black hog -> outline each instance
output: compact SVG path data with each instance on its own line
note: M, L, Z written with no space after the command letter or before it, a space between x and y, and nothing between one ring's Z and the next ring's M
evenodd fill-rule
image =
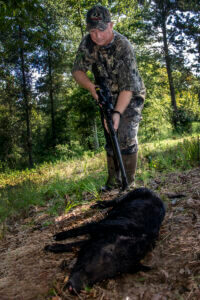
M72 270L66 286L71 292L80 292L80 290L104 279L113 277L120 273L132 273L141 270L146 270L149 268L144 266L139 261L155 246L155 242L159 234L159 230L165 214L164 204L159 197L147 188L139 188L128 193L119 198L109 201L100 201L94 206L103 208L108 207L112 207L105 218L98 222L92 222L77 228L55 234L54 239L57 241L81 235L90 234L90 239L85 241L81 241L69 244L55 244L46 246L45 250L57 253L67 251L71 251L73 247L81 246L77 260Z

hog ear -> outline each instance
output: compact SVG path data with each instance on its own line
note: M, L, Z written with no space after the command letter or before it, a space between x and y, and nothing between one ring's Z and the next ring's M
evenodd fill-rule
M101 249L101 253L104 254L112 255L114 253L115 249L115 244L109 244L105 246Z
M136 239L135 237L132 237L120 235L119 237L118 235L117 241L117 245L119 248L119 244L123 244L121 243L125 244L128 243L129 245L133 243L135 243Z

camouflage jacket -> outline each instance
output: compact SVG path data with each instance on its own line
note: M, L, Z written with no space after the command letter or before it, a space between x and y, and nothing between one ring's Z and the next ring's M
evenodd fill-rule
M79 47L72 71L72 72L80 70L86 73L89 69L93 73L95 78L96 84L98 84L99 80L103 79L112 93L114 100L114 105L115 105L119 92L125 90L133 92L133 99L137 96L142 96L144 99L145 93L145 89L144 84L138 72L134 50L131 44L127 38L115 31L114 32L114 37L110 44L106 46L99 46L94 43L91 39L88 33L82 40Z

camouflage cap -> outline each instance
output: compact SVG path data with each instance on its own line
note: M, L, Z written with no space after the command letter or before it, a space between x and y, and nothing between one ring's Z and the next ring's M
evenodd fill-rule
M100 5L95 5L88 11L86 19L87 25L87 29L88 31L94 28L104 31L107 27L108 23L111 22L111 18L110 13L108 9Z

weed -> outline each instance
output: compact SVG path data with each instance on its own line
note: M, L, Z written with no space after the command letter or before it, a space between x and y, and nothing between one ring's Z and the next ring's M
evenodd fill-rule
M6 174L0 173L0 219L2 223L7 218L23 212L28 212L30 206L46 206L46 209L50 215L58 215L64 211L66 212L83 203L93 200L100 200L99 187L104 184L106 175L105 158L105 153L104 151L95 155L91 152L85 153L81 159L77 158L66 161L58 161L54 163L45 164L38 166L33 170L15 171L8 170ZM199 138L195 137L176 139L159 141L152 143L141 144L139 154L137 173L136 180L141 184L148 185L149 180L154 177L176 170L184 170L190 168L199 164L200 154Z

